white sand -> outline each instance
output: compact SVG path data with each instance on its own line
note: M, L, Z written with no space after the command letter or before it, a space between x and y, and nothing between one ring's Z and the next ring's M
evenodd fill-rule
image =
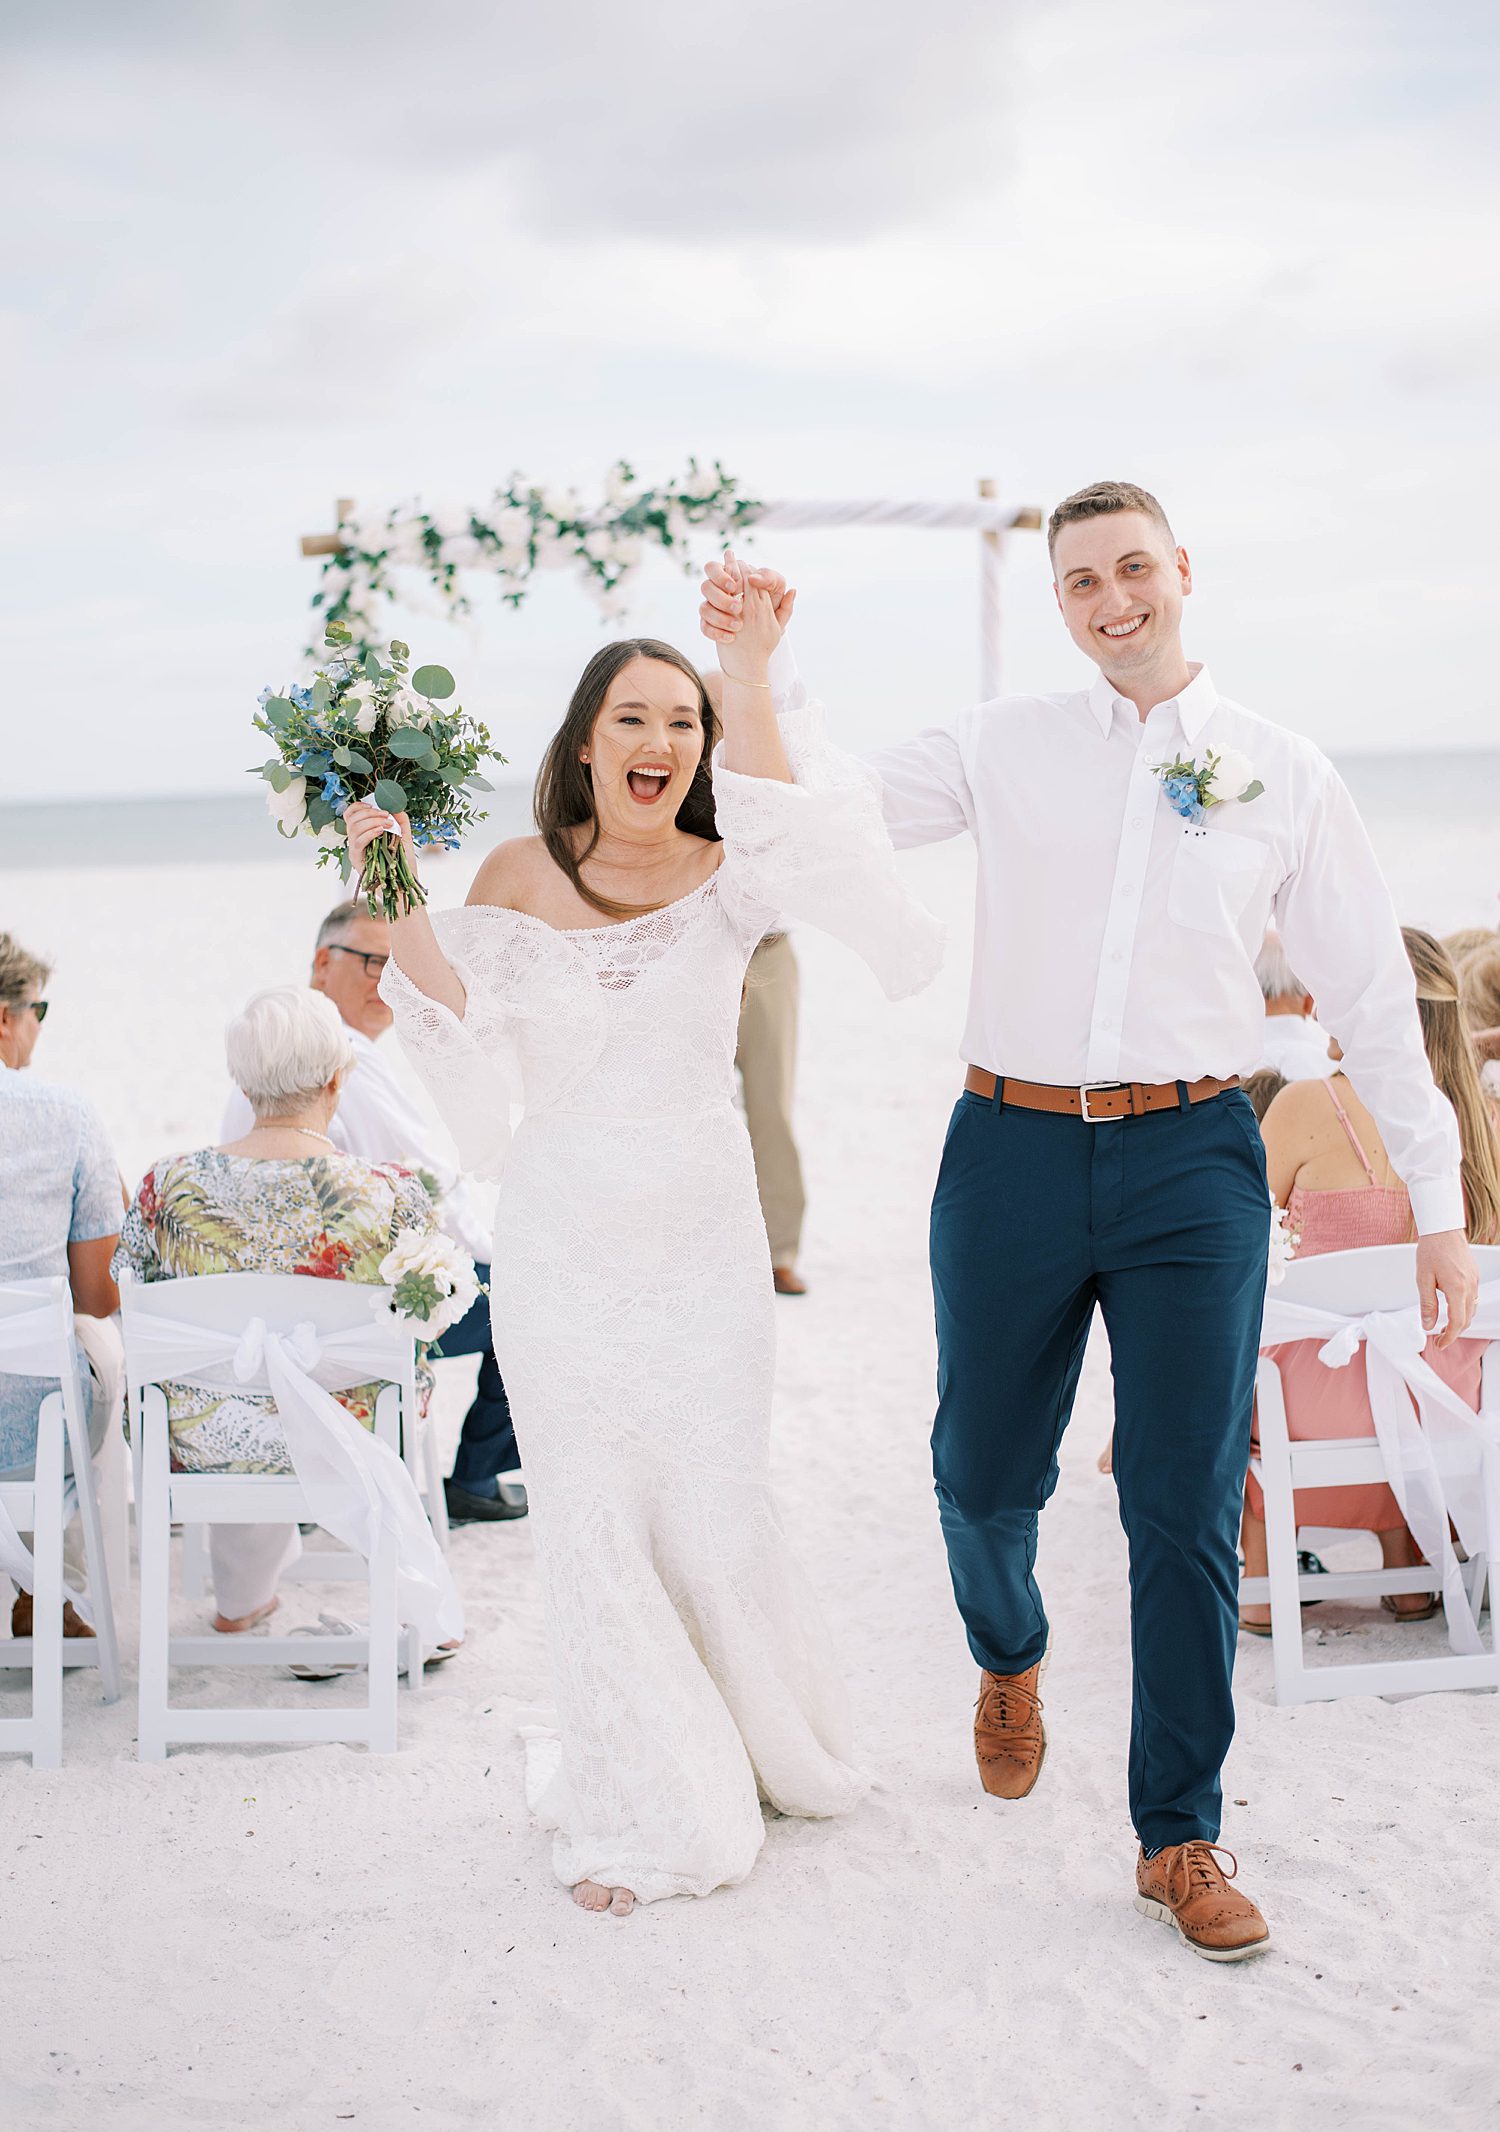
M526 1526L454 1536L472 1634L462 1658L401 1704L402 1751L386 1761L346 1749L176 1750L165 1767L136 1764L131 1701L104 1710L84 1676L68 1681L64 1770L0 1761L1 2125L10 2128L490 2127L781 2132L781 2128L1326 2128L1336 2132L1492 2126L1500 2109L1494 1982L1500 1955L1497 1700L1477 1694L1276 1709L1267 1645L1243 1647L1225 1833L1277 1934L1274 1952L1240 1968L1211 1968L1133 1910L1124 1762L1129 1693L1123 1538L1095 1454L1109 1431L1107 1357L1092 1351L1041 1550L1054 1627L1048 1770L1032 1800L1007 1809L979 1795L967 1735L975 1680L951 1602L925 1455L934 1361L925 1266L925 1206L957 1073L968 856L952 848L909 861L925 893L959 923L949 969L933 993L893 1011L843 952L807 939L802 1130L812 1190L805 1301L784 1304L777 1463L790 1524L825 1599L851 1677L874 1797L844 1824L775 1823L751 1882L703 1903L664 1903L621 1923L576 1912L524 1811L515 1715L547 1694ZM95 1093L132 1177L154 1153L214 1137L222 1018L256 984L293 976L327 883L272 867L0 877L0 921L61 960L40 1063ZM1443 925L1486 916L1493 886L1478 850L1400 854L1403 879L1436 882L1419 914ZM1437 1646L1441 1624L1402 1629L1353 1610L1322 1625L1340 1649ZM440 1394L451 1434L473 1366L454 1364ZM266 1699L341 1693L275 1681Z

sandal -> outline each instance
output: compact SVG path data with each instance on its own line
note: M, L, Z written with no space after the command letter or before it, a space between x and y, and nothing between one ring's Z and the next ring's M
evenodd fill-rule
M1404 1609L1397 1606L1395 1594L1383 1594L1380 1601L1381 1608L1401 1623L1417 1623L1429 1620L1439 1611L1442 1601L1439 1595L1429 1595L1426 1605L1416 1609Z

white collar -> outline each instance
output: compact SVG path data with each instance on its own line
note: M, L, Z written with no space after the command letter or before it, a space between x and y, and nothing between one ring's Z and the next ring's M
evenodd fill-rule
M1175 707L1180 725L1188 744L1194 744L1220 700L1206 664L1197 663L1190 666L1190 681L1176 696L1165 700L1165 707ZM1136 707L1118 694L1101 670L1096 676L1088 692L1087 702L1103 737L1108 737L1116 703L1124 705L1133 720L1139 718Z

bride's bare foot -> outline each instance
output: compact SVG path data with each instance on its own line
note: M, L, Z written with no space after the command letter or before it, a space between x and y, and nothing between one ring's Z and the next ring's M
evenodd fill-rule
M605 1912L622 1917L630 1914L635 1905L635 1895L627 1888L611 1888L591 1880L585 1880L575 1885L572 1891L574 1901L581 1907L594 1912Z
M232 1634L246 1632L271 1615L279 1605L279 1597L274 1597L265 1604L243 1617L232 1619L216 1614L211 1625L216 1633Z

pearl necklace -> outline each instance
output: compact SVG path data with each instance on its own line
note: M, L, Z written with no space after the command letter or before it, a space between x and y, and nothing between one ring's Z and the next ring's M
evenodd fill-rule
M337 1150L337 1143L328 1135L312 1129L293 1125L273 1124L269 1125L257 1125L252 1128L251 1135L269 1131L289 1131L318 1139Z

